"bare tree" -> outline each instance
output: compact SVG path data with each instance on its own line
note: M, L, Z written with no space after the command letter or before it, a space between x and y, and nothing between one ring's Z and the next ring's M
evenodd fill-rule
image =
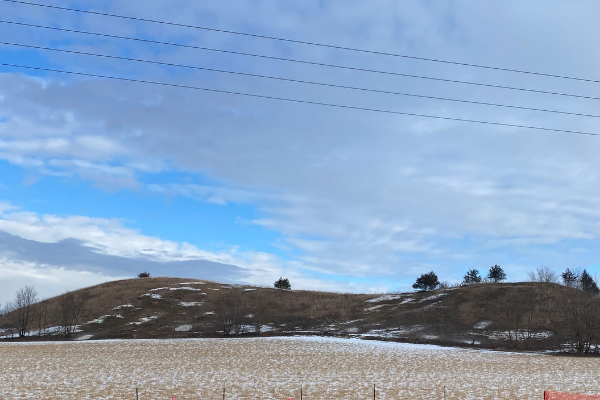
M559 283L559 275L548 267L546 266L540 266L534 271L528 272L529 281L533 282L550 283Z
M598 342L600 335L600 296L590 294L582 291L570 295L564 302L564 310L567 323L567 333L569 337L572 349L579 353L589 353L593 344Z
M19 337L24 337L26 336L33 312L33 306L37 301L37 292L33 286L25 286L17 291L13 305L15 309L16 326Z
M13 302L7 302L2 308L2 323L1 327L7 331L7 334L13 335L15 331L16 323L13 312L14 311Z
M255 292L254 300L252 304L252 321L257 337L261 333L264 322L267 318L267 314L269 310L268 296L260 289Z
M535 295L529 293L524 297L517 297L510 293L498 302L498 308L499 324L505 331L511 347L516 348L528 347L533 337L533 326L537 313L535 306Z
M222 327L223 333L226 336L230 335L232 330L236 334L244 333L244 323L246 308L245 295L241 288L233 287L227 292L223 294L220 300L216 305L215 312Z
M65 338L70 338L77 327L78 318L83 306L84 300L82 296L72 292L67 292L59 296L56 309L56 318L59 322L63 334Z
M41 338L45 336L47 332L49 315L49 301L41 301L36 308L38 335Z

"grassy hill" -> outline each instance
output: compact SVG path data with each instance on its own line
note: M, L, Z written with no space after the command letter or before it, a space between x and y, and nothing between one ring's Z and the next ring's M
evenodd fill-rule
M480 284L428 292L404 293L378 295L346 294L296 290L290 291L269 288L221 284L207 281L172 278L140 278L110 282L76 291L75 296L82 305L78 319L79 331L72 336L76 339L224 337L223 330L231 329L230 335L254 336L258 326L262 335L326 335L421 343L501 349L547 350L568 342L573 334L571 315L580 291L555 284L533 283ZM47 327L60 325L60 316L55 312L60 298L53 298L36 305L37 310L47 310ZM40 319L39 312L31 320L30 331L37 332ZM46 334L45 340L59 337ZM9 318L4 316L5 329Z

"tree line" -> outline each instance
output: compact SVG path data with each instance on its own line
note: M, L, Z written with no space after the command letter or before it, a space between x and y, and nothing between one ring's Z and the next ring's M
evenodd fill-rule
M84 298L76 292L66 292L59 296L52 302L47 300L39 302L37 290L32 286L24 286L16 291L14 300L8 302L1 308L0 317L0 327L11 336L17 336L21 338L36 335L42 338L54 333L69 339L77 328L80 316L84 303ZM52 327L50 322L55 323Z
M529 282L552 283L561 283L568 287L579 289L587 293L596 294L600 294L598 283L586 270L573 269L567 268L561 275L547 267L542 266L528 273ZM506 280L507 276L503 268L496 264L489 269L487 276L483 277L477 269L469 269L464 276L461 284L454 286L462 286L483 283L498 283ZM417 290L424 291L434 290L440 287L443 288L451 286L446 282L440 282L438 277L434 270L419 276L416 280L412 287Z

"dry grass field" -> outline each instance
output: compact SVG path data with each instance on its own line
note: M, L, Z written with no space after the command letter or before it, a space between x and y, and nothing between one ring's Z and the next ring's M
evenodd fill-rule
M140 389L140 399L170 399L173 394L178 399L221 399L224 386L227 399L299 399L302 383L304 399L372 399L374 383L377 399L443 399L444 384L447 399L542 399L544 389L585 393L600 393L600 359L507 353L382 342L317 338L247 338L243 339L189 339L16 343L0 343L0 390L3 399L135 399L135 386Z

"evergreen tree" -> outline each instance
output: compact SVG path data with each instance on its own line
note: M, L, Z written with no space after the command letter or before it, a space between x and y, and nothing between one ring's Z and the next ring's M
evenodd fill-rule
M596 283L590 274L584 269L581 275L580 280L581 289L586 292L588 292L594 294L598 294L600 291Z
M436 274L432 271L428 273L421 275L412 286L415 289L423 291L433 290L438 287L440 283Z
M578 274L568 268L567 269L567 270L561 274L562 279L565 286L572 287L576 287L578 283L579 279L579 278Z
M483 280L482 279L478 270L474 269L470 269L464 277L463 280L463 284L467 285L470 284L479 283Z
M291 285L288 279L280 277L274 284L274 287L279 289L290 290L291 290Z
M506 274L503 270L499 265L495 265L490 268L487 278L495 283L497 283L506 280Z

